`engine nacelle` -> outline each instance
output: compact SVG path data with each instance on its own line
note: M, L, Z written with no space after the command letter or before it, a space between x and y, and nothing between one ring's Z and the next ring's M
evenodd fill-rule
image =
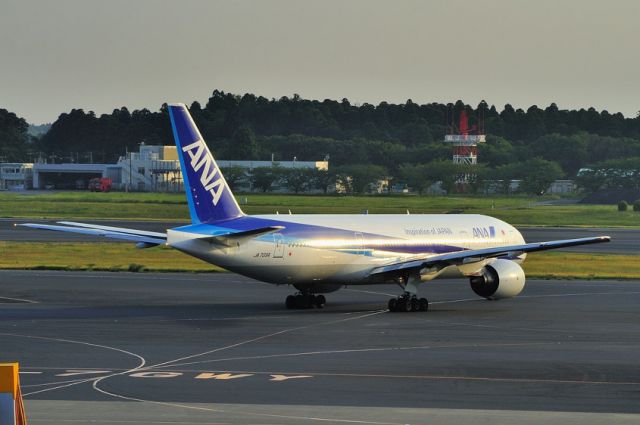
M525 283L525 275L523 270L520 265L513 261L502 259L497 259L492 263L484 267L482 275L478 276L474 276L470 278L470 285L473 291L478 295L485 298L495 300L505 298L515 297L523 290Z

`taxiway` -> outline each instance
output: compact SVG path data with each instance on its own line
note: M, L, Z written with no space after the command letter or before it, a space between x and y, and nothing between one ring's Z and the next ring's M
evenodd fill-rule
M564 423L589 424L638 423L640 419L640 282L588 281L530 281L522 295L512 300L486 301L475 297L464 280L436 281L423 285L420 292L433 302L428 313L389 313L384 309L387 299L401 290L392 286L351 287L329 295L325 310L285 311L282 300L292 290L285 286L275 287L231 274L155 274L0 271L0 357L5 361L20 361L23 373L21 377L30 424L96 423L285 424L312 423L369 423L373 424L440 423Z

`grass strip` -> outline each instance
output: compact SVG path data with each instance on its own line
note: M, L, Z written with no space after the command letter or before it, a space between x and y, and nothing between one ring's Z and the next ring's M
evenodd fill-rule
M615 205L548 205L539 203L550 197L453 195L449 196L339 196L260 194L237 195L243 210L249 214L273 214L277 211L286 215L290 209L294 214L360 214L366 211L371 214L406 214L407 210L414 214L430 214L457 213L490 215L515 225L526 226L553 226L640 227L640 213L631 211L618 212ZM86 220L93 219L188 221L188 210L184 194L128 193L102 193L62 192L39 194L27 193L0 193L0 217Z
M89 243L79 242L69 243L47 242L0 242L0 269L64 270L69 271L123 271L140 272L144 271L165 272L219 272L224 270L184 254L174 249L164 246L145 249L138 249L131 243L105 243L93 242Z
M527 276L530 277L556 279L640 279L640 255L601 254L589 253L571 253L554 251L534 253L528 255L523 267Z
M140 250L127 243L99 243L13 242L0 242L0 269L67 270L124 271L141 272L145 271L162 272L219 272L224 270L164 246ZM604 254L554 252L543 252L529 255L524 265L526 276L533 278L566 279L640 279L640 256Z

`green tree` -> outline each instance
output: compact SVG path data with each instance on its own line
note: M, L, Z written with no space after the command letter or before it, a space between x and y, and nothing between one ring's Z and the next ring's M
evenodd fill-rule
M465 176L466 183L468 188L471 193L478 193L482 191L486 186L486 182L489 177L490 170L483 164L477 164L473 165L465 164L460 167L461 174Z
M494 167L517 161L517 154L511 142L499 136L488 135L486 143L478 145L478 156L481 163Z
M240 184L248 180L247 169L243 167L235 165L227 167L221 167L221 171L224 176L226 181L231 189L235 191Z
M522 169L522 163L511 163L509 164L502 165L493 169L487 170L485 178L492 181L495 189L498 193L507 194L511 193L511 181L521 177Z
M560 178L564 175L562 169L558 163L552 161L548 161L540 158L534 158L527 161L522 164L522 182L520 188L523 192L536 195L542 195L556 179Z
M312 169L312 183L315 188L324 191L322 192L326 195L330 187L335 184L336 180L336 173L330 170L326 170Z
M273 184L278 181L281 177L282 173L280 167L274 166L276 167L257 167L252 170L250 180L253 187L258 189L265 193L271 190Z
M284 182L290 191L292 191L297 194L305 190L311 186L312 182L312 176L313 170L309 169L297 168L290 169L282 170L282 174Z
M428 164L402 164L399 169L399 176L412 190L416 191L421 195L434 183L433 176L429 169Z
M640 157L633 157L631 158L610 160L591 165L581 171L577 177L577 181L579 185L589 191L593 191L601 189L640 189Z
M557 162L568 176L575 176L578 171L585 162L587 158L587 137L586 133L581 133L570 136L565 136L558 134L550 134L540 137L533 143L532 150L533 154L543 159Z
M348 193L363 194L368 192L370 185L376 181L382 179L387 176L387 171L384 167L376 165L356 164L340 167L338 174L338 181L346 188Z
M601 170L597 169L586 168L580 171L576 177L576 182L577 186L585 190L586 192L591 193L595 192L603 188L607 179L605 174Z
M440 181L442 189L446 191L449 194L455 192L456 183L459 179L460 175L463 171L461 167L453 163L449 160L430 161L426 166L428 173L427 177L434 181Z
M227 153L230 159L239 160L249 160L256 159L257 157L258 146L256 142L256 138L254 132L248 127L242 126L235 131L231 139L227 149Z
M8 161L16 161L24 159L29 139L28 133L28 125L26 121L15 114L4 109L0 109L0 157L4 157Z

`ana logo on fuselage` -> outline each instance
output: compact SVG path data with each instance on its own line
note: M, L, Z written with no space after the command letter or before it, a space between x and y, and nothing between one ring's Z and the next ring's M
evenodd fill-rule
M473 237L476 238L494 238L495 236L495 230L494 226L489 226L488 228L484 227L473 227Z
M191 161L190 163L194 171L197 173L202 169L200 176L200 181L205 190L209 192L212 196L213 205L216 206L224 189L224 182L218 169L214 164L213 159L209 153L203 140L201 139L181 149L189 154Z

